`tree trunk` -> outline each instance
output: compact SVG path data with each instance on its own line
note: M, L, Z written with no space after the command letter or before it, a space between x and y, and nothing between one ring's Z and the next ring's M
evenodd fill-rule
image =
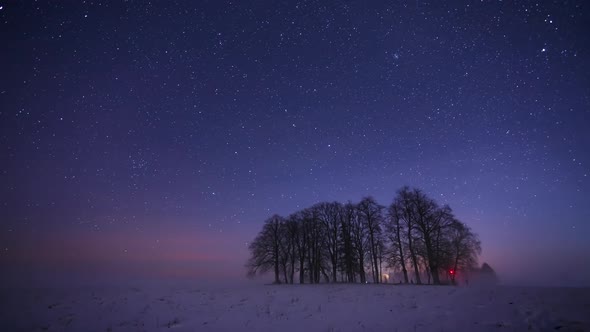
M379 283L379 269L378 265L377 256L375 255L373 255L373 263L375 268L374 275L374 281L375 283Z
M416 278L416 282L417 284L421 284L420 274L418 266L417 258L412 245L412 237L410 232L409 231L408 237L408 241L409 245L408 245L415 273Z
M383 278L382 273L382 254L380 251L379 258L379 282L382 283L383 283L382 276Z
M433 253L432 246L430 238L430 234L426 233L424 235L425 240L426 250L428 260L428 264L430 269L430 273L432 276L433 283L436 285L440 285L440 281L438 273L438 269L437 265L433 256Z
M401 265L404 278L404 281L407 285L409 282L408 275L408 271L407 271L405 259L401 240L401 232L399 222L398 220L396 227L396 232L400 258Z
M286 284L288 284L289 280L288 282L287 264L285 264L283 268L284 282Z
M279 272L279 262L278 255L275 259L274 266L275 279L275 283L278 284L280 283Z
M334 263L333 265L332 270L332 279L335 284L337 281L337 267Z
M294 254L296 253L292 252L293 256L291 260L290 273L290 281L289 279L290 284L293 284L294 282L295 264L295 259Z
M300 284L304 284L305 283L304 278L305 273L304 270L304 263L305 259L303 256L300 260L299 265L299 282Z
M328 274L327 274L323 268L321 270L321 274L323 274L325 278L327 283L330 283L330 278Z
M359 268L360 282L362 283L366 283L366 277L364 267L364 262L363 255L360 255L359 262Z

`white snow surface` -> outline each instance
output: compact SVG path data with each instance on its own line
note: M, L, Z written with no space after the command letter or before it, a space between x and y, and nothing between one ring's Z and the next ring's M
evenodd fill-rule
M590 331L590 288L545 288L497 286L473 287L353 284L290 285L251 285L213 286L195 283L46 288L16 288L0 290L0 331L267 331L532 331Z

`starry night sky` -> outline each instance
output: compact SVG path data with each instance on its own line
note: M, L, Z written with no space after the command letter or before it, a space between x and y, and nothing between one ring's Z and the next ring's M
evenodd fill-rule
M44 272L71 271L96 275L143 275L226 278L243 278L248 243L271 213L287 214L321 201L357 201L370 194L387 206L402 185L418 186L441 203L449 203L458 217L479 233L483 246L481 261L488 261L505 281L522 282L535 273L539 284L587 284L590 279L590 74L590 9L584 1L501 2L497 1L260 1L0 1L0 217L0 263L10 266L14 278L30 280Z

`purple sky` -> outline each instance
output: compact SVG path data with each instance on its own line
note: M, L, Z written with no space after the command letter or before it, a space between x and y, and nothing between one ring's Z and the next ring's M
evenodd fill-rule
M0 1L1 72L0 77L0 262L12 279L35 276L36 272L76 271L90 275L205 277L243 279L247 245L270 214L287 214L321 201L358 201L369 194L387 206L401 185L417 186L441 203L450 204L457 216L481 236L483 251L480 261L489 262L506 282L587 286L590 279L590 204L590 149L590 64L588 35L589 7L582 1L563 4L454 1L399 2L243 1L111 2Z

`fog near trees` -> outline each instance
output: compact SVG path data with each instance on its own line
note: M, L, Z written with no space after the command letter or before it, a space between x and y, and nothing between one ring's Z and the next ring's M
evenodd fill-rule
M246 265L249 276L267 273L273 273L275 283L318 283L322 282L375 283L388 282L388 274L384 274L383 270L399 272L403 283L430 284L455 283L457 272L472 270L477 266L477 257L481 252L481 244L477 236L467 225L456 218L448 205L442 206L419 189L405 186L399 190L389 206L380 205L373 197L365 197L359 203L322 202L287 216L273 215L265 221L261 231L249 245L250 257Z

